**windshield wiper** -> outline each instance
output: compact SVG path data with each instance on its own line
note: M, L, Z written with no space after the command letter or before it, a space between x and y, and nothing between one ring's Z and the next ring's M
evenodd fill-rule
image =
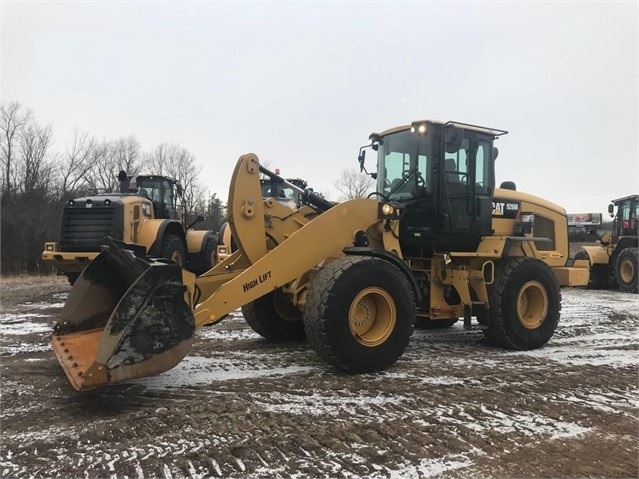
M391 190L388 195L389 198L403 189L406 184L412 179L412 177L416 175L417 171L417 166L415 166L409 170L407 174L402 177L401 181L396 184Z

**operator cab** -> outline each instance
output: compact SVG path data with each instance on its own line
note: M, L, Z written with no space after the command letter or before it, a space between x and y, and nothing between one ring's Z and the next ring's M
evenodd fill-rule
M149 199L153 202L154 214L155 218L164 218L180 220L180 213L177 204L177 197L182 195L182 189L180 184L174 179L162 176L152 176L138 175L136 178L137 194L145 197Z
M302 202L300 190L304 190L307 186L307 182L298 178L292 178L286 180L290 185L269 177L265 177L260 180L263 198L273 198L292 209L294 209L302 206ZM279 174L278 169L275 174ZM298 189L293 188L295 185Z
M475 251L482 237L492 234L492 202L495 185L494 162L498 152L493 146L493 140L507 131L454 122L420 121L370 136L370 147L377 152L377 180L376 194L381 201L396 206L395 210L400 210L400 244L408 256L431 257L435 251ZM359 160L363 170L365 153L362 149Z
M630 236L639 236L639 194L629 196L613 200L607 209L612 217L614 215L613 230L613 242L616 243L621 237ZM614 210L616 206L617 212L615 216Z

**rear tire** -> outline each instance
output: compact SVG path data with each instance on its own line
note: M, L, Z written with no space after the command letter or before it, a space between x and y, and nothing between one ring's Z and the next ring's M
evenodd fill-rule
M606 273L608 266L603 264L603 267L595 267L590 263L590 259L588 253L583 250L579 250L575 255L573 260L585 260L589 261L589 281L585 288L592 289L603 289L607 287L608 283L608 277Z
M198 276L203 274L213 268L216 264L217 247L218 243L217 237L214 235L209 235L200 253L190 255L189 266L189 270Z
M274 292L269 293L247 304L242 307L242 313L246 321L253 330L260 335L270 341L280 343L301 340L305 338L305 331L301 312L289 301L287 296L279 289Z
M304 318L306 333L311 347L325 360L339 369L352 373L376 372L391 365L404 353L414 329L415 317L415 304L413 292L404 274L389 262L378 258L353 256L347 256L338 259L321 268L308 292Z
M541 347L552 337L559 321L561 306L561 295L559 285L554 274L548 265L539 260L525 257L510 257L501 262L497 269L494 282L489 289L490 310L488 328L484 333L489 340L507 348L521 350L528 350Z
M65 273L65 274L70 285L71 285L72 287L79 277L81 273Z
M617 257L615 262L614 273L615 278L620 290L629 293L638 293L638 273L639 249L635 247L630 247L622 250Z
M180 237L176 235L169 235L171 234L165 236L162 244L161 257L172 260L183 268L186 266L186 249L184 243Z

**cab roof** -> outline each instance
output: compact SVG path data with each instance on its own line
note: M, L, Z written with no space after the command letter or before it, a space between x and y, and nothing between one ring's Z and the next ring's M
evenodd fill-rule
M611 202L616 204L620 202L627 201L625 200L639 199L639 195L635 194L636 195L631 195L624 197L616 199L611 200Z
M508 133L508 131L464 123L463 122L449 121L446 122L437 120L421 120L419 121L414 121L412 124L399 126L391 128L379 133L380 136L384 136L401 131L408 130L412 127L413 124L426 123L430 123L442 126L457 126L469 130L497 137Z

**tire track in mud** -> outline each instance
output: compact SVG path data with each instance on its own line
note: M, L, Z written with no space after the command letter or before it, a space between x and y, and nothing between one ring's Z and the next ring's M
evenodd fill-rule
M73 392L49 350L22 350L20 344L48 345L42 325L51 323L50 313L34 307L32 315L20 319L27 329L34 324L35 330L21 335L6 333L0 317L0 339L3 349L1 476L181 478L218 477L363 477L451 477L588 475L637 476L637 370L637 301L606 291L595 301L591 292L563 290L564 307L558 333L544 349L531 352L509 352L486 345L480 330L464 331L459 323L447 331L416 331L406 353L394 367L380 373L357 376L342 375L324 364L303 342L276 347L261 340L236 312L217 326L200 329L193 350L183 363L167 373L88 394ZM606 451L613 441L618 455L611 459Z

